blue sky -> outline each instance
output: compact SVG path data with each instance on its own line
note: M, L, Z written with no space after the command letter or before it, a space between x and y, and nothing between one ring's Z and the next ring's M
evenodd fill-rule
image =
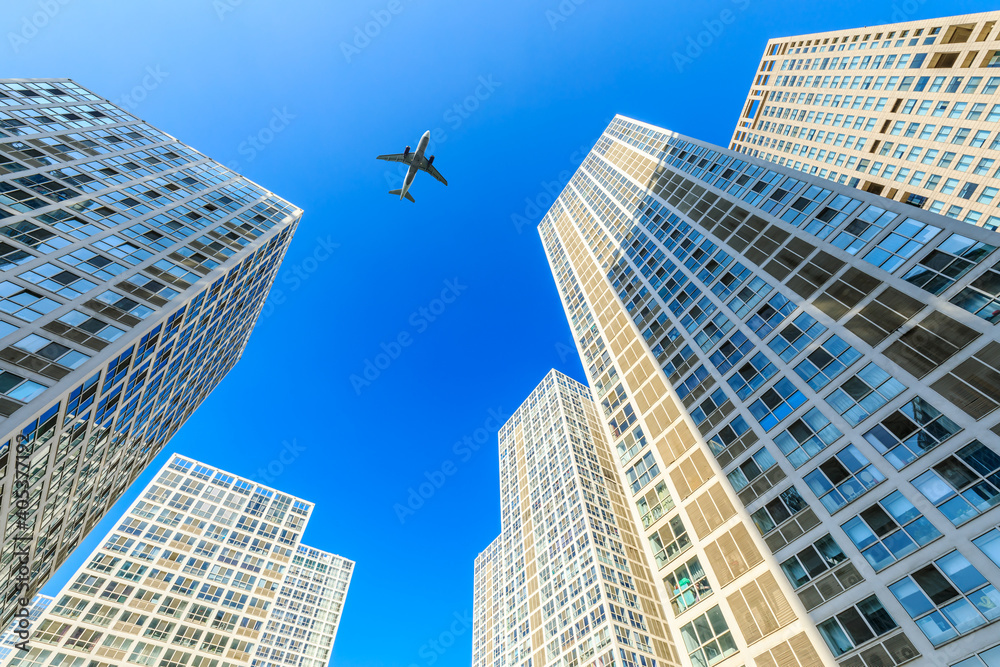
M993 9L992 3L930 0L819 3L710 0L695 3L558 0L375 0L339 2L312 0L184 0L102 3L92 0L9 0L4 13L3 77L70 77L303 208L305 215L243 359L46 588L54 595L173 450L264 482L317 503L305 541L358 561L333 657L336 667L469 665L473 559L500 531L495 429L552 367L584 379L535 228L554 194L617 112L725 146L768 38ZM399 151L434 129L436 165L451 184L447 188L423 175L413 186L416 205L388 196L399 176L374 155ZM440 481L415 512L400 512L413 488Z

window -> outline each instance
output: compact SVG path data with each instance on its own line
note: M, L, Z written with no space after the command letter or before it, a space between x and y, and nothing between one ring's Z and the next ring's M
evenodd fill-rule
M820 346L808 354L805 359L795 367L795 372L815 390L819 391L830 383L833 379L859 359L862 355L836 335L833 335Z
M697 556L668 574L664 579L671 596L671 605L676 616L711 594L712 590L708 581L707 576Z
M740 399L746 399L759 389L767 380L775 374L777 370L764 353L760 352L753 357L728 379L728 383Z
M636 428L626 434L617 444L617 448L622 464L626 464L630 460L640 451L645 448L647 442L640 426Z
M713 665L738 651L719 605L681 628L681 634L692 665L706 666Z
M775 436L774 441L790 463L796 468L800 467L843 435L817 408L813 408L800 418L790 424L786 430Z
M0 310L11 315L30 322L39 318L58 307L59 303L40 294L23 288L9 281L2 281L0 285Z
M796 306L781 294L776 294L747 321L748 326L756 333L759 338L764 339L779 324L795 310Z
M854 445L849 445L823 463L815 470L804 477L804 481L820 500L831 515L886 479Z
M152 309L137 302L129 298L108 290L97 296L96 299L123 312L128 313L140 319L144 319L149 315L153 313Z
M742 332L737 332L728 340L720 345L718 350L710 356L710 360L717 369L720 374L724 375L749 352L754 348L754 344Z
M1000 322L1000 262L989 269L981 276L972 282L957 295L951 299L951 302L992 323Z
M851 254L855 254L861 249L884 228L898 217L896 213L889 212L876 206L869 206L845 227L832 241L835 246L842 249Z
M21 402L28 402L42 393L48 387L24 378L8 371L0 371L0 393Z
M781 563L781 567L792 586L797 589L801 587L828 570L846 561L847 557L831 536L827 534L803 550Z
M824 400L846 419L852 426L856 426L904 390L904 386L875 364L871 362L862 370L846 381Z
M650 482L652 478L659 474L659 468L651 451L649 451L634 465L625 472L631 487L633 494L638 493L640 489Z
M840 656L873 639L893 630L898 626L875 595L873 595L831 618L819 623L817 627L835 656Z
M864 435L865 439L882 454L893 467L899 470L962 430L955 423L941 413L929 403L918 396L888 416Z
M20 278L54 293L69 299L75 298L95 288L96 284L79 276L72 272L61 268L51 263L45 263L19 275Z
M979 653L958 663L953 664L951 667L1000 667L1000 646L996 646L985 651Z
M761 448L729 474L727 476L735 491L740 491L751 483L758 477L777 464L766 448Z
M994 251L996 247L982 242L978 242L958 234L952 234L949 238L933 250L908 272L904 275L904 279L933 294L940 294Z
M1000 489L992 483L995 473L1000 470L1000 456L977 440L973 441L913 480L912 484L953 523L957 526L994 507L1000 500Z
M691 542L682 521L678 515L669 520L667 524L651 534L648 538L654 553L658 569L662 567L673 560L691 546Z
M756 511L752 515L752 519L763 536L775 529L796 514L809 507L795 487L791 486L783 492L779 496Z
M31 334L12 345L17 348L39 356L68 368L75 369L87 361L90 357L60 344L35 334Z
M637 506L640 512L642 523L647 528L654 523L667 512L674 507L674 503L665 482L661 480L656 485L654 489L648 492L637 500ZM245 563L241 567L248 567Z
M827 330L808 314L802 313L791 322L782 328L769 344L770 349L776 353L785 363L789 362L803 350L811 342L815 340Z
M842 525L845 532L873 568L879 571L942 535L899 491L895 491Z
M720 388L714 392L697 406L691 410L691 417L699 427L717 410L726 404L729 400L724 390Z
M889 586L890 590L931 643L936 646L985 624L1000 617L1000 594L959 551L952 552L923 567Z
M864 258L868 262L891 273L910 257L922 248L941 231L940 228L915 221L910 218L901 223L887 236L880 241L877 246L867 253Z
M751 413L766 431L773 428L805 401L804 397L787 378L782 378L771 388L765 391L749 408Z

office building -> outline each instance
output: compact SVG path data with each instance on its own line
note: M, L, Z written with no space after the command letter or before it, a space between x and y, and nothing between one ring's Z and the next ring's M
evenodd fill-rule
M621 480L674 637L684 664L765 667L807 666L980 665L999 640L990 625L1000 616L1000 511L1000 340L1000 234L620 116L614 119L538 227L602 422L590 430L608 434L615 475ZM732 637L729 653L703 643L715 611ZM691 589L695 562L704 573L701 588Z
M730 143L731 149L977 225L997 230L1000 219L1000 104L997 97L1000 75L1000 11L771 39L768 43Z
M273 666L326 667L353 569L353 562L300 544L313 504L175 454L66 585L32 628L28 651L16 650L3 667L40 667L83 664L92 667L113 667L126 664L197 667Z
M0 561L0 623L9 621L20 597L30 599L240 358L300 217L300 210L68 79L0 80L0 429L0 521L6 538ZM13 556L27 544L29 556ZM29 576L16 574L26 563Z
M678 653L664 623L664 610L654 591L653 575L640 549L638 532L629 518L624 491L612 472L610 451L588 388L553 369L499 431L501 507L501 534L476 561L473 652L475 667L494 665L526 667L593 665L639 667L679 664ZM722 631L716 640L728 648L728 635Z

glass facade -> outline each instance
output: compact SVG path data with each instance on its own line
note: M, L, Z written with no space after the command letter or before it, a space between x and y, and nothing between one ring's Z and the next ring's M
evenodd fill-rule
M0 80L0 432L0 517L6 539L0 561L0 616L5 623L15 611L17 598L34 594L240 358L301 215L300 210L69 80ZM16 539L31 545L28 583L16 575L26 559L14 556Z

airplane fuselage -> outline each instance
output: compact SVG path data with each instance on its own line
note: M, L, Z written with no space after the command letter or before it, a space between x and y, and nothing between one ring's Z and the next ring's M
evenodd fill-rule
M405 176L403 185L400 194L400 201L405 197L416 175L419 170L417 166L421 161L430 139L430 131L427 131L421 138L414 153L414 157Z

